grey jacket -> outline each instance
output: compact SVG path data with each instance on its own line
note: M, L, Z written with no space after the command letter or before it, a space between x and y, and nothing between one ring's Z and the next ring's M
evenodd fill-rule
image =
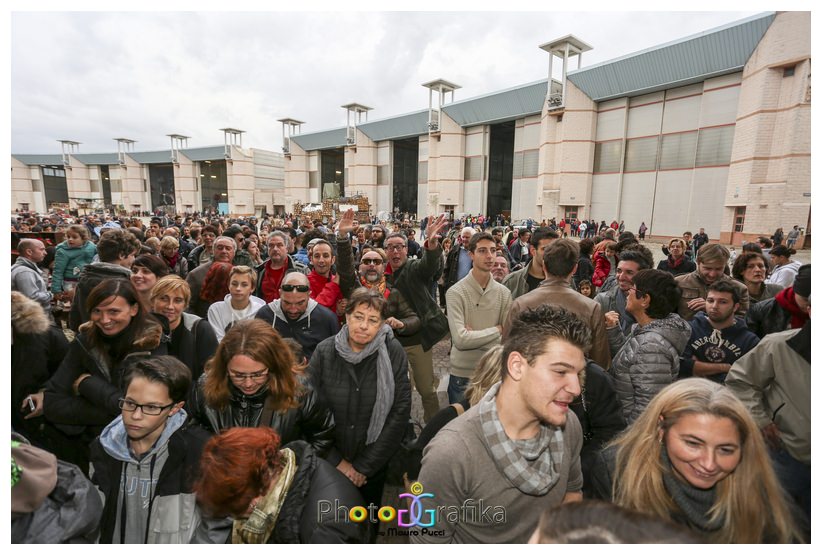
M36 264L23 256L19 256L11 268L11 287L12 291L18 291L26 296L37 302L43 307L47 314L51 314L51 307L52 293L48 290L46 282Z
M530 292L529 291L527 280L528 271L530 267L529 263L523 268L511 273L503 279L502 284L510 290L512 298L514 300Z
M690 324L676 313L672 313L664 318L654 320L645 326L634 325L629 336L625 337L618 326L607 330L612 352L616 352L609 371L615 381L614 386L623 409L623 415L629 424L636 420L655 395L677 378L680 362L679 358L686 346L691 334Z

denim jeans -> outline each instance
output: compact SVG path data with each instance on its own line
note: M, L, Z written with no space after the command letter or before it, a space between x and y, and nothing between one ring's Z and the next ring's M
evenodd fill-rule
M447 391L449 403L451 404L459 402L463 399L465 389L466 389L470 379L450 375Z

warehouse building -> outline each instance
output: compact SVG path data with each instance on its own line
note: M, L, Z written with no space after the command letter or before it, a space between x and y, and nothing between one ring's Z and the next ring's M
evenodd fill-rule
M635 232L644 221L653 236L675 236L704 227L710 237L736 244L793 224L810 230L810 87L811 25L809 12L769 12L590 67L581 67L582 54L592 47L572 35L541 45L548 54L549 77L554 63L562 65L562 78L552 78L469 99L452 101L458 85L442 79L423 84L429 91L429 109L375 121L366 121L370 107L356 103L343 105L349 117L347 126L315 133L299 133L301 121L284 119L285 203L316 202L335 193L366 193L377 211L402 211L424 215L445 212L495 215L501 213L514 219L571 218L624 221Z

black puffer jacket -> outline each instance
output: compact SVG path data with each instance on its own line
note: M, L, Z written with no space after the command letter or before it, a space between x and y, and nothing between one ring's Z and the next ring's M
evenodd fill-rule
M365 543L367 538L367 522L358 524L339 516L335 510L335 506L355 507L362 506L364 502L358 490L344 475L314 452L310 445L302 441L295 441L282 446L293 450L296 456L297 469L280 512L274 529L267 543L272 544L300 543L305 544L318 544ZM201 523L191 543L230 543L233 523L232 519L224 519L218 526Z
M303 391L299 398L299 406L282 412L272 412L270 421L264 424L279 432L281 444L298 440L305 440L321 456L325 456L333 445L335 430L335 426L333 414L311 385L308 377L301 377L300 381L303 387ZM194 420L211 433L218 433L230 427L260 427L266 399L269 394L268 388L264 387L256 394L248 396L241 392L229 381L229 387L231 398L228 405L219 410L207 405L204 393L205 375L198 382L193 394L192 401L188 407Z
M761 339L767 334L779 332L790 329L791 316L790 312L777 303L775 298L771 298L752 304L745 316L747 327Z
M378 353L374 353L355 367L338 355L335 346L335 337L330 337L317 346L309 364L308 372L314 385L333 412L336 425L335 445L326 459L335 467L343 458L351 462L356 470L368 477L374 476L386 465L404 438L410 414L411 396L406 353L395 337L388 337L386 342L395 382L394 401L388 413L383 429L375 442L366 446L367 431L377 395L377 363Z
M181 317L181 321L177 328L169 334L168 352L180 360L192 371L192 383L196 382L203 373L205 364L214 354L219 343L213 328L207 319L201 318L195 314L183 313ZM167 321L163 315L154 315L164 326L164 332L168 334Z

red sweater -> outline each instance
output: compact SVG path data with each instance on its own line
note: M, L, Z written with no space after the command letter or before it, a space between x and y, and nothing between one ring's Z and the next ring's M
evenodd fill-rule
M320 275L313 269L307 276L311 287L310 297L336 314L337 303L343 298L339 285L327 278Z

